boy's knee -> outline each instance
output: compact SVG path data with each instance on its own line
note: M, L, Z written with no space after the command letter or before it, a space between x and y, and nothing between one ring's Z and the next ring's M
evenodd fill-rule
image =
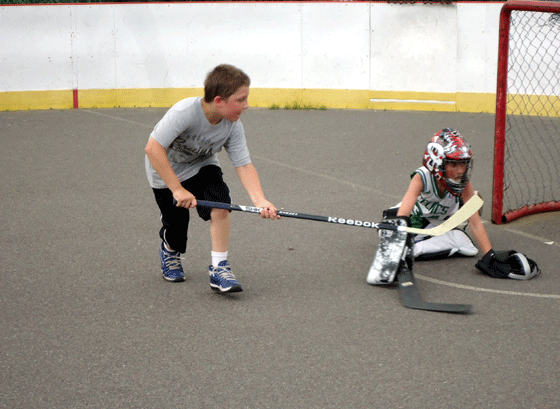
M228 219L230 214L229 210L224 209L214 208L211 212L211 219L214 220L223 220Z

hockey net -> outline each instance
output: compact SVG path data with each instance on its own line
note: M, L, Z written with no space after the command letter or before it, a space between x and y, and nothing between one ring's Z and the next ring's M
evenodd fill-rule
M492 210L492 222L499 224L508 222L526 215L542 212L560 210L560 2L550 1L508 1L501 9L496 108Z

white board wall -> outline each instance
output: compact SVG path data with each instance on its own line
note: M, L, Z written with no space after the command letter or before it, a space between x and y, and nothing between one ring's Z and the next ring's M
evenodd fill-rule
M79 89L178 88L200 87L206 73L215 65L225 62L240 66L251 76L253 88L325 89L453 93L457 92L495 93L499 13L502 3L418 4L395 4L362 2L206 3L89 4L66 5L0 6L0 50L0 92Z

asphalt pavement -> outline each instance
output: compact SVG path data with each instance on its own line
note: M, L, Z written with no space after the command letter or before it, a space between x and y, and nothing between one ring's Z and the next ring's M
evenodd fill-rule
M431 408L554 409L560 407L559 275L560 217L558 213L535 214L501 226L490 224L494 116L488 114L343 110L283 110L251 109L242 117L252 157L268 199L284 210L379 222L382 210L399 202L408 185L410 173L419 166L427 140L440 128L455 127L470 141L475 155L473 182L486 201L483 218L495 250L520 250L538 262L543 274L527 282L494 279L480 274L473 265L479 257L415 263L414 272L421 292L426 301L472 303L471 315L454 315L407 309L400 304L397 287L380 288L367 285L365 278L378 244L376 230L293 219L265 220L253 214L233 212L229 261L245 292L222 296L210 290L207 271L210 260L209 224L193 216L188 249L183 261L187 279L182 284L163 281L159 268L159 214L145 175L143 150L152 128L167 110L146 107L141 109L90 109L0 112L2 182L0 307L1 313L0 408ZM219 155L235 204L252 205L225 153Z

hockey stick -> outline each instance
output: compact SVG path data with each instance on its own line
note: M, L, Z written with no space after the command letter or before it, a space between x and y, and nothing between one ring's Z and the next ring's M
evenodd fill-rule
M467 304L434 303L423 300L415 284L412 272L404 265L400 270L398 274L399 291L402 304L407 308L418 309L437 312L442 312L460 314L468 314L471 310L471 306Z
M366 221L308 214L278 210L277 213L280 216L345 225L369 228L400 231L404 231L408 233L420 234L434 236L439 236L456 227L465 221L477 211L482 206L483 202L479 196L473 196L470 200L465 203L456 213L443 223L431 229L421 229L395 225L384 223L377 223ZM261 213L261 208L231 204L210 201L198 200L196 205L198 206L254 213Z

